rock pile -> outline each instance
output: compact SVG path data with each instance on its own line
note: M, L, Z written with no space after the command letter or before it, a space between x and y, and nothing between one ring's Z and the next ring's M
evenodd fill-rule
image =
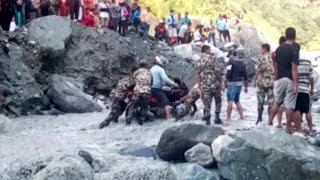
M87 95L95 96L100 94L107 96L111 90L123 76L128 75L133 67L138 65L141 59L145 59L149 61L151 66L153 60L156 55L163 57L167 63L165 67L170 76L188 79L187 85L191 87L196 82L193 64L187 62L182 58L174 54L171 48L163 44L156 42L144 43L136 33L131 32L128 36L124 38L120 36L115 32L107 30L103 31L85 27L78 23L72 22L59 16L49 16L37 19L29 24L27 30L20 30L10 33L0 32L0 88L4 91L6 98L6 102L0 106L0 110L2 113L20 116L30 114L44 114L57 113L58 111L67 112L89 112L101 110L95 105L87 110L83 107L69 108L67 103L59 101L56 96L52 94L52 88L51 75L56 74L63 76L66 81L60 86L54 86L55 90L62 92L68 83L68 89L78 87L77 96L87 100L92 98ZM64 99L70 98L75 94L70 95L64 92Z
M235 179L239 180L250 179L304 179L316 180L320 175L319 167L320 163L319 148L311 145L301 138L289 135L280 130L273 130L269 128L262 128L236 134L233 138L223 133L219 133L218 127L210 130L201 125L189 124L167 129L162 135L157 148L157 152L160 158L167 161L181 161L186 160L187 162L194 163L206 168L213 168L213 162L217 163L217 170L224 179ZM204 143L211 140L211 147ZM199 137L203 138L208 137L208 139L202 139L203 143L198 143L201 141ZM174 137L172 132L177 132ZM183 160L182 152L185 152ZM172 156L167 155L171 153ZM168 147L166 150L164 147Z

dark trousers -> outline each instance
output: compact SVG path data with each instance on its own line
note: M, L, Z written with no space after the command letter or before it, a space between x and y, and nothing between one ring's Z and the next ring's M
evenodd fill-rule
M143 32L142 37L145 41L146 40L148 39L149 27L151 27L147 24L143 22L141 24L141 29Z
M215 33L216 32L211 32L209 35L209 43L213 42L213 45L216 46Z
M79 14L79 10L80 6L79 5L79 1L77 0L71 0L70 8L70 12L71 20L75 20L74 19L78 20Z
M224 42L225 40L226 42L225 35L224 31L220 30L219 31L219 39L221 43L222 41L222 37L224 38Z
M0 26L1 26L3 30L8 31L9 31L10 27L10 24L13 17L13 14L11 14L5 11L1 11L3 12L0 12Z
M117 18L112 18L112 27L114 28L111 28L115 31L118 31L119 23L119 19Z
M228 38L228 42L231 42L230 33L230 31L229 30L225 30L224 33L224 38L226 42Z
M121 22L120 20L119 27L119 34L122 36L126 36L126 35L128 31L128 21L126 20L122 20Z

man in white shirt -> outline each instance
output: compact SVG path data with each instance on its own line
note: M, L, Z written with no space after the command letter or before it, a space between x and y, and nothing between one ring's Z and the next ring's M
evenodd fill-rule
M187 23L189 24L184 24L182 25L178 34L179 42L179 44L187 44L188 42L191 25L191 22Z

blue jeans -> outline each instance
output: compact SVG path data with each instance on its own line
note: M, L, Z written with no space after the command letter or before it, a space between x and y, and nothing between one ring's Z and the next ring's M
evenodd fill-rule
M242 86L228 85L227 94L227 96L228 102L232 102L239 103L240 101L240 96L242 88Z
M211 32L209 35L209 43L212 44L211 40L212 42L213 40L213 44L216 48L216 46L215 33L216 32Z
M143 40L147 40L148 38L148 34L150 26L150 25L147 24L143 22L141 24L141 29L143 32L142 36Z

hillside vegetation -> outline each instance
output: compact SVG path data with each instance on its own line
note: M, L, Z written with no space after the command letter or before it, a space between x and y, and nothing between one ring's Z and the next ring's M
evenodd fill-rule
M214 19L221 13L225 14L229 16L234 16L241 11L244 16L244 21L252 23L274 43L277 43L279 36L283 34L286 27L292 26L296 28L298 33L298 40L306 50L320 50L320 0L141 0L144 6L150 6L152 11L159 18L167 16L169 11L171 8L180 13L188 12L193 16Z

